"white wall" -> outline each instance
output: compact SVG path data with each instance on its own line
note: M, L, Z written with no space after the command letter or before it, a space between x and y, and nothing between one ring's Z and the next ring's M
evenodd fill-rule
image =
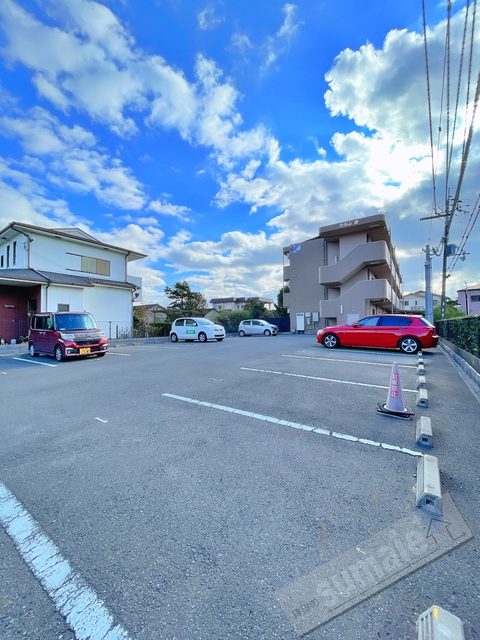
M91 311L84 306L84 298L83 294L84 290L82 287L67 287L53 284L48 287L42 287L42 291L41 310L54 312L58 310L58 304L69 304L69 311Z
M96 276L97 274L81 271L81 256L101 259L110 261L110 274L109 279L122 281L126 280L125 265L125 255L120 253L73 240L67 240L60 237L53 237L31 234L34 239L30 245L31 255L31 268L59 273L66 273L79 276Z
M84 300L85 308L93 314L99 327L105 331L107 337L115 338L118 331L132 328L133 316L132 295L130 290L116 288L102 287L97 285L93 288L88 288L84 289Z

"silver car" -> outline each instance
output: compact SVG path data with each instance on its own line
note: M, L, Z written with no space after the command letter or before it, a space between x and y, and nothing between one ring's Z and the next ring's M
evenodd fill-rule
M239 336L243 337L247 335L256 335L273 336L277 335L278 331L278 327L264 320L258 319L251 319L240 322L238 329Z

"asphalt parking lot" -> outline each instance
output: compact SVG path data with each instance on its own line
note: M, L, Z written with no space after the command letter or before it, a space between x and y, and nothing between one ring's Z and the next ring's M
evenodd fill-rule
M0 461L0 501L7 524L0 531L0 635L7 640L93 638L152 640L286 639L370 640L374 638L415 639L418 615L435 604L463 619L466 640L480 636L479 555L478 400L440 348L423 352L429 407L417 407L417 356L382 350L326 349L316 344L314 336L280 335L276 337L228 338L220 343L158 343L112 348L106 358L57 363L53 359L22 356L0 360L2 411ZM416 469L422 452L438 457L445 508L443 519L415 507ZM386 402L393 362L397 362L406 406L416 413L411 421L377 414L377 404ZM415 421L422 415L432 419L434 449L424 450L415 443ZM61 571L69 578L67 591L60 583ZM23 561L25 554L32 559L32 571Z

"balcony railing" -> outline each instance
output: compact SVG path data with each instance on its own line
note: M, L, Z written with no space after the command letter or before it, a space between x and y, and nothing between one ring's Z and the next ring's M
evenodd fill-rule
M384 267L389 268L390 255L386 241L377 241L359 245L341 259L334 265L323 266L319 268L319 283L324 286L339 286L347 281L360 271L369 266L383 265Z

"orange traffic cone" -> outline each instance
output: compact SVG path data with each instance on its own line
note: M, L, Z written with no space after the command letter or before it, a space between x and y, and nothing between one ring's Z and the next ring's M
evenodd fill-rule
M406 419L410 419L414 413L409 411L405 406L403 396L398 368L398 365L395 361L393 364L387 400L386 404L382 405L379 402L377 412L393 417L396 417Z

